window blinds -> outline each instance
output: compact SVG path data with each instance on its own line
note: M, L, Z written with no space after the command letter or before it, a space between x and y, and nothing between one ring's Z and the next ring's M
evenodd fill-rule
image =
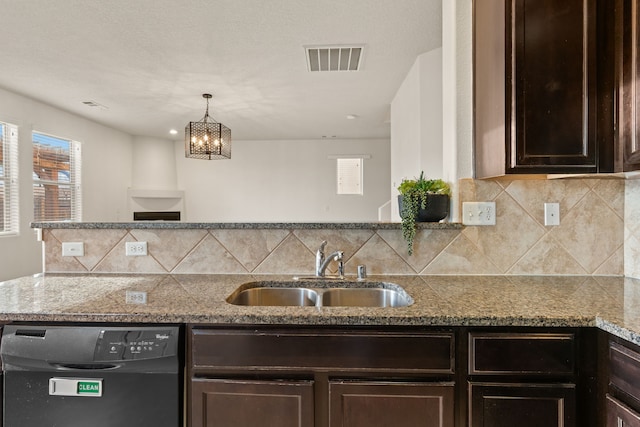
M34 207L34 221L81 221L82 212L81 187L80 183L81 171L81 147L80 143L34 132L33 137L33 185Z
M14 125L4 123L0 123L0 215L0 235L7 235L18 234L19 230L19 212L18 189L18 128Z

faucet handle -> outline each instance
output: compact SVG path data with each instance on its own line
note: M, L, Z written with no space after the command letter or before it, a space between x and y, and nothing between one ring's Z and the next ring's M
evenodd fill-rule
M324 254L324 250L327 243L327 241L325 240L323 241L322 241L320 246L317 252L317 253L322 254Z

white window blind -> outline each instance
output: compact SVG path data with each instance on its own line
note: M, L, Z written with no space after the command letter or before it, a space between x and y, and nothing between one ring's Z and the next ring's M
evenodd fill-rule
M34 205L34 221L81 221L82 214L81 183L81 143L35 132L32 137L33 143L33 183Z
M363 195L363 187L362 183L363 179L363 158L337 158L337 194L342 195Z
M0 236L5 235L14 235L19 233L19 213L18 190L18 128L14 125L4 123L0 123L0 229Z

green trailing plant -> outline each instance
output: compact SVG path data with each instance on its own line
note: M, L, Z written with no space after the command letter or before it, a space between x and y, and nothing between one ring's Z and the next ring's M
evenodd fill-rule
M424 172L421 172L420 177L416 179L407 180L403 180L398 188L399 191L402 196L402 201L400 214L402 221L402 231L403 237L407 244L408 254L412 256L413 250L413 244L416 233L416 220L419 211L427 208L429 194L433 194L450 195L450 185L441 179L432 179L428 180L424 178Z

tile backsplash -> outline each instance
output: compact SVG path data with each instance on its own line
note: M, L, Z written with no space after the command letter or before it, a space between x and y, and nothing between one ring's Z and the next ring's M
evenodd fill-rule
M95 229L43 229L46 272L138 273L297 274L313 274L315 251L323 239L329 241L325 251L344 250L346 274L355 276L357 265L365 263L369 274L413 274L598 275L625 275L640 278L640 180L600 179L514 180L478 180L466 179L459 182L459 201L496 201L496 226L468 226L462 229L427 229L417 231L413 256L408 255L400 230L368 229ZM125 241L148 241L149 257L124 257ZM560 226L544 226L544 202L560 203ZM85 257L61 257L62 241L84 241ZM336 273L333 264L329 270Z

